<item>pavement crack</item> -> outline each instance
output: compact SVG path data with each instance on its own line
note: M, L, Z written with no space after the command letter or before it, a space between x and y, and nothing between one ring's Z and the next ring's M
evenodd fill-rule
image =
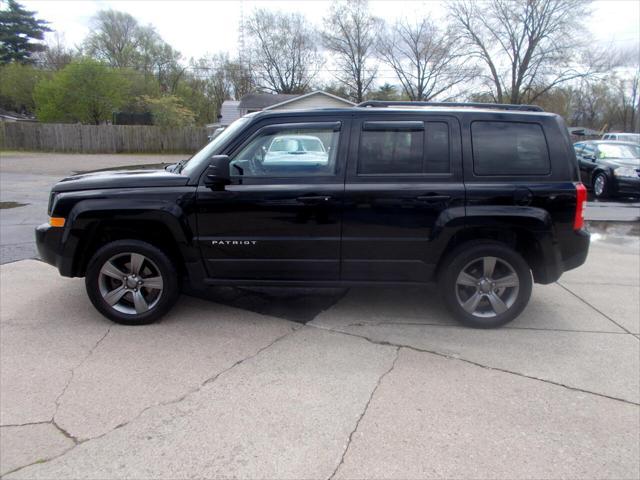
M375 386L372 390L363 410L359 416L353 429L350 433L346 444L338 464L328 479L331 480L334 478L340 468L344 463L345 459L350 447L354 436L363 418L367 412L375 394L385 377L392 372L399 357L400 347L396 346L395 356L389 369L386 370L378 379Z
M383 321L374 323L362 322L351 323L344 326L347 327L368 327L391 326L416 326L435 327L461 329L467 329L467 327L454 324L450 324L417 322L392 322ZM583 333L606 334L626 335L628 332L599 330L583 330L569 329L553 328L531 327L503 326L502 329L506 331L515 330L545 331L554 332Z
M102 342L107 336L110 332L112 327L108 327L106 331L94 344L89 350L83 359L75 366L71 369L71 373L68 380L62 390L60 394L56 397L55 402L55 410L51 420L52 423L68 437L74 439L76 438L68 434L55 423L55 418L61 405L62 398L71 384L73 380L75 375L75 371L83 365L87 361Z
M147 406L132 418L115 426L113 429L98 436L86 439L80 439L78 443L83 443L87 441L98 439L118 429L125 427L142 416L147 411L154 408L178 404L186 399L190 396L198 392L207 385L216 381L219 377L245 362L258 356L264 351L268 349L278 342L292 334L303 326L301 325L293 325L290 331L278 337L252 354L233 363L233 364L201 382L198 386L190 389L182 395L173 399Z
M215 381L222 375L228 372L243 363L256 357L283 339L294 333L299 329L304 327L301 325L293 325L290 331L278 337L252 354L236 362L230 366L201 382L199 386L190 390L181 396L171 400L147 406L131 419L116 426L110 430L94 437L82 439L75 437L55 422L55 415L50 421L44 422L38 422L35 424L42 424L51 423L60 433L74 442L72 446L55 456L37 461L17 468L5 474L13 473L33 465L47 463L63 456L70 452L76 447L90 441L97 440L115 431L128 425L138 419L146 412L154 408L177 404L184 400L191 395L198 392L205 386ZM109 332L110 328L101 339L96 343L87 356L79 365L73 368L78 368L87 359Z
M368 341L373 344L387 346L394 346L400 348L404 348L418 352L432 354L447 359L459 361L485 369L513 375L565 388L573 391L592 395L607 399L624 403L629 405L640 406L640 403L625 399L587 390L546 379L502 368L485 365L475 361L463 358L459 356L444 353L433 350L422 349L414 346L373 339L364 335L329 328L315 325L309 325L313 327L363 339Z
M36 425L42 425L51 424L51 423L50 419L46 421L29 422L18 424L2 424L1 423L0 428L9 427L22 427Z
M559 282L555 283L585 304L594 310L599 313L628 334L634 336L633 332L632 332L626 328L609 316L574 292L570 289Z

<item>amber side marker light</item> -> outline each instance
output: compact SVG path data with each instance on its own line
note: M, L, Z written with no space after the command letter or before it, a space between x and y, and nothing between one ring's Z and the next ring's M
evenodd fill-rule
M65 218L57 217L50 217L49 222L50 226L55 227L64 227L65 223Z

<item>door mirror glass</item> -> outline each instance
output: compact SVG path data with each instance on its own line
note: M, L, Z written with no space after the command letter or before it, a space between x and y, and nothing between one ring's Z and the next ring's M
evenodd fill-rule
M229 165L232 160L226 155L216 155L211 158L210 163L205 173L204 184L210 188L222 188L230 183L230 169Z

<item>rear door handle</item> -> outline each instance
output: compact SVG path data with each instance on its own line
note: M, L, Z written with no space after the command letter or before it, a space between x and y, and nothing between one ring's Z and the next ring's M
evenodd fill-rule
M317 204L327 202L333 197L326 195L307 195L309 196L305 196L297 197L297 201L302 203L305 204Z
M448 195L424 195L416 197L416 200L423 202L430 203L445 201L449 200L451 197Z

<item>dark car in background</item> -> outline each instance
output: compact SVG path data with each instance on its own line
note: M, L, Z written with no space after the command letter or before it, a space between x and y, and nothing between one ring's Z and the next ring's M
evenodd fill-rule
M574 147L579 164L581 179L586 186L592 188L596 198L603 198L619 196L640 196L640 145L631 142L609 141L588 141L575 143Z

